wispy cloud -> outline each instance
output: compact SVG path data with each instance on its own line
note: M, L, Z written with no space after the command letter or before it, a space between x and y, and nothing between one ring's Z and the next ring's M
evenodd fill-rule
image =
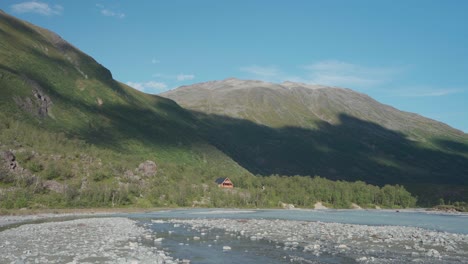
M246 72L257 77L264 78L275 78L279 76L284 75L283 74L280 69L276 66L270 65L272 66L268 66L250 65L252 66L248 66L242 67L240 69L241 71Z
M126 84L134 88L143 92L150 93L158 93L168 88L166 84L162 82L148 81L150 82L127 82Z
M63 11L63 7L61 5L57 5L49 6L49 4L43 2L35 1L30 1L28 2L24 2L12 5L11 8L13 12L18 13L33 13L42 15L47 16L57 15L61 15Z
M454 88L444 88L422 87L408 87L406 88L398 89L393 91L392 94L393 96L404 97L436 97L445 96L449 95L462 93L466 91L464 89Z
M119 11L115 11L108 8L100 4L96 4L96 6L100 9L100 13L105 16L112 17L120 18L121 19L126 17L125 13Z
M381 67L369 67L337 60L323 60L304 66L298 66L300 73L291 74L282 70L277 66L265 66L253 65L240 68L240 71L248 73L254 78L273 82L292 81L313 84L354 88L365 88L378 86L390 80L395 75L403 70L399 68Z
M324 60L303 67L307 72L305 78L309 80L311 83L334 86L351 87L358 87L365 88L379 85L391 80L389 79L403 70L401 68L383 67L371 67L335 60Z
M196 78L196 75L194 74L187 74L181 73L176 75L170 74L158 73L154 73L156 74L152 74L152 77L166 80L171 81L181 81L192 80Z
M152 64L156 64L160 63L160 60L153 58L151 61Z
M191 80L195 78L195 75L191 74L179 74L176 76L176 80L179 81Z

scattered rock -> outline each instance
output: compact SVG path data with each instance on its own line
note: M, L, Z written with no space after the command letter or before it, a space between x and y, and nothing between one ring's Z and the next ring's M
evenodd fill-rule
M424 259L426 263L440 262L441 257L446 255L455 257L458 263L468 263L468 252L457 249L468 248L468 235L433 231L416 227L394 226L375 226L307 221L252 219L242 222L237 219L173 219L168 221L173 224L188 226L200 232L222 229L229 235L234 235L255 241L260 239L276 243L275 247L286 251L297 250L303 246L303 254L309 254L315 256L344 254L355 257L356 261L360 263L394 263L397 258L399 263L408 263L414 260L418 261ZM456 253L450 253L441 245L449 245L456 250ZM434 258L431 262L429 258Z

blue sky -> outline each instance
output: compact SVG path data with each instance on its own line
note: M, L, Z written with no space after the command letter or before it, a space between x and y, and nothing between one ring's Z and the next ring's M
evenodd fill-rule
M243 0L231 1L181 1L177 0L157 1L106 1L102 0L58 1L1 0L0 9L20 18L54 31L112 71L114 78L149 93L157 93L183 85L232 77L279 82L287 80L350 88L367 94L381 102L405 111L413 112L441 121L468 133L468 1L445 0L379 1L308 1Z

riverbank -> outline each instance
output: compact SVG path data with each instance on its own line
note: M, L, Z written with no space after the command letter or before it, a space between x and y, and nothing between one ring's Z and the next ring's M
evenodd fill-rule
M138 225L136 221L119 217L99 218L78 219L69 221L34 224L26 224L0 232L0 263L142 263L178 263L182 261L175 260L162 250L154 246L157 239L154 233Z
M142 213L148 213L166 210L184 210L189 208L77 208L75 209L22 209L6 210L4 209L0 211L0 229L10 225L40 221L44 220L61 218L62 219L67 219L85 217L96 217L113 216L121 214ZM290 209L288 210L303 211L327 210L338 211L353 211L358 210L388 212L410 212L445 215L468 215L466 212L450 212L434 210L430 208L419 208L397 209L331 209L326 207L319 209L304 209L298 208ZM236 208L237 209L226 209L229 210L241 210ZM248 209L251 210L259 210L258 208L256 209Z

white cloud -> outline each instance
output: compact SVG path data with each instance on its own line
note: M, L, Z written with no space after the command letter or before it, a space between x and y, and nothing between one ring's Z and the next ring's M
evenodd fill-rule
M450 88L442 88L422 87L412 87L408 88L400 89L393 91L394 96L403 97L436 97L445 96L453 94L463 93L465 91L464 89Z
M195 78L195 75L191 74L179 74L176 76L176 80L179 81L191 80Z
M59 5L49 6L49 4L37 1L28 1L30 2L25 2L17 4L12 5L11 7L13 12L20 13L34 13L46 16L56 15L60 15L63 11L63 7Z
M256 76L256 77L265 78L273 78L282 74L281 70L278 67L274 66L266 66L250 65L252 66L241 67L240 70Z
M163 90L165 90L167 89L167 85L165 83L161 82L150 81L148 82L127 82L126 84L134 88L143 92L152 93L158 93Z
M127 16L123 13L118 11L114 11L104 7L104 6L100 4L96 4L96 6L100 9L100 13L105 16L112 17L121 18L121 19L126 17Z

